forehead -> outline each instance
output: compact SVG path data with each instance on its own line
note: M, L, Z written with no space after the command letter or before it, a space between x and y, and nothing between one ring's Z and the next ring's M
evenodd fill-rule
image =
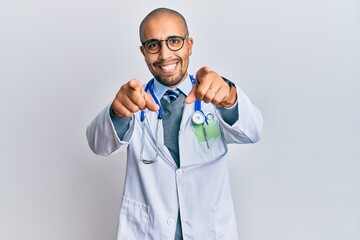
M143 33L144 40L151 39L165 39L169 36L178 35L178 36L182 36L186 34L186 30L183 21L177 16L169 14L163 14L161 15L151 17L151 18L144 24Z

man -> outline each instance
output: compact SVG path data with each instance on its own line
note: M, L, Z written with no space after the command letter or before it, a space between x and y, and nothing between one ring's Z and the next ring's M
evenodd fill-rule
M262 124L262 116L239 87L206 67L201 68L194 77L188 74L189 57L192 53L193 39L190 37L185 19L177 12L170 9L160 8L153 11L146 16L140 26L141 52L154 79L144 86L138 79L133 79L121 86L113 101L92 121L87 130L87 137L90 147L96 154L105 155L120 151L127 151L127 167L119 220L118 239L134 240L147 239L164 239L168 240L191 239L199 240L220 239L232 240L237 238L236 223L230 188L226 158L227 144L234 143L253 143L259 140ZM168 94L168 89L177 91Z

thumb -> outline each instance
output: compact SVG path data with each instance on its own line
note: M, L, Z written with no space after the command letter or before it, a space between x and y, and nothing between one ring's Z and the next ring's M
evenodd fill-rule
M145 100L146 106L145 106L148 110L152 111L156 111L159 110L159 107L152 98L150 94L149 93L145 93Z
M196 75L196 79L199 83L205 76L205 75L209 73L210 71L211 73L211 69L210 68L205 66L205 67L200 68L197 72Z
M188 95L185 99L185 103L187 104L191 104L191 103L195 102L196 98L196 95L195 95L197 87L197 83L192 89Z

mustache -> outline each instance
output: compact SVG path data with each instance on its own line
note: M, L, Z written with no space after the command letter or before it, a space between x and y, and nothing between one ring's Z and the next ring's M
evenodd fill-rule
M179 58L175 58L177 59L166 60L162 60L156 61L152 64L156 66L161 65L167 64L167 65L179 62L181 62L181 59Z

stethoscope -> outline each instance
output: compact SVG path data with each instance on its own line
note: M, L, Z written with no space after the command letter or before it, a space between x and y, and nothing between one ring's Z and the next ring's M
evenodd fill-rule
M159 107L157 119L157 123L155 135L155 148L156 148L154 157L149 159L145 159L143 155L145 142L145 119L146 117L144 109L140 113L140 118L142 131L141 140L140 161L146 164L150 164L154 163L158 160L159 152L158 140L159 138L158 133L159 135L159 127L161 126L162 118L163 113L161 105L155 94L153 90L154 78L146 84L145 88L145 92L150 92L151 95L155 102ZM192 116L192 121L194 125L203 125L203 130L206 141L207 146L209 149L206 132L204 125L204 123L208 124L208 118L201 109L201 101L196 99L195 104L195 110ZM192 85L196 85L196 81L194 77L190 74L190 78Z

